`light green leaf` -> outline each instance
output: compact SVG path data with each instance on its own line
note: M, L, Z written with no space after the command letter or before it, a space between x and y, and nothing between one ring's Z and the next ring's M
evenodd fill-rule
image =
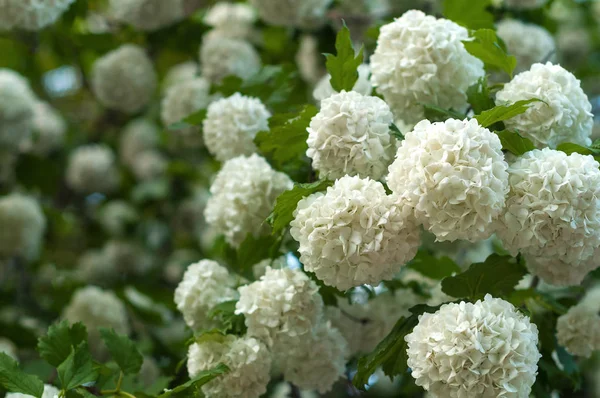
M57 369L58 376L64 390L70 390L83 385L94 382L97 378L98 374L94 367L90 352L88 347L87 342L81 342L76 348L72 348L70 355L67 358Z
M515 57L508 54L502 45L495 31L491 29L479 29L471 34L472 40L463 41L465 49L472 55L480 59L489 68L496 69L500 69L512 77L512 74L517 62Z
M508 151L518 156L535 149L535 147L531 140L522 136L518 133L513 131L506 130L502 130L495 133L499 136L503 149Z
M486 9L491 5L491 0L479 0L475 1L469 0L444 0L443 5L443 13L444 17L470 29L493 28L494 18L492 14Z
M349 30L345 24L337 35L335 44L337 55L325 54L326 58L326 67L331 77L330 83L334 90L341 92L342 90L351 91L359 77L358 70L358 66L362 64L364 58L363 53L364 48L362 46L356 56L353 46Z
M460 268L454 261L447 257L437 258L424 251L419 251L413 260L407 265L411 268L431 279L440 280L453 274L462 272Z
M140 371L143 361L143 357L136 347L136 344L125 335L119 335L112 329L101 328L100 333L109 351L111 356L124 374L136 374Z
M421 105L424 107L425 114L425 118L429 120L445 120L451 118L461 120L465 119L466 115L460 113L453 110L447 110L442 108L435 105L422 103Z
M17 362L6 354L0 351L0 384L9 392L20 393L33 396L37 398L41 398L44 388L43 382L35 376L27 374L20 369Z
M201 372L195 377L184 384L178 386L171 390L166 391L156 398L169 398L173 397L182 398L195 398L202 395L200 388L207 383L228 372L229 368L223 364L219 364L215 368Z
M72 348L87 340L87 331L85 326L81 323L76 323L69 327L68 321L64 320L50 326L46 335L39 338L37 348L41 357L54 367L58 367L70 355Z
M478 82L468 88L467 93L468 102L471 106L476 115L495 107L495 104L491 96L488 85L487 77L485 76L478 80Z
M516 116L524 113L529 109L529 105L535 102L540 102L541 101L535 98L531 99L518 101L510 105L500 105L473 117L478 120L479 124L483 127L489 127L499 122L510 119Z
M245 318L243 314L235 315L235 308L238 300L231 300L219 304L212 308L208 314L208 318L216 321L220 324L219 332L223 334L228 334L243 335L246 331Z
M570 155L570 154L575 153L586 155L596 155L600 154L600 150L592 148L587 148L577 144L571 143L563 143L558 145L556 149Z

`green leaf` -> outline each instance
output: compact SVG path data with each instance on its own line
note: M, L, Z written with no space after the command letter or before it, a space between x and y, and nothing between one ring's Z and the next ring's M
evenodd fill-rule
M468 102L471 106L476 115L495 107L495 104L491 96L488 85L487 76L479 78L478 82L468 88L467 93Z
M425 118L429 120L445 120L451 118L461 120L465 119L466 115L460 113L452 110L447 110L435 105L422 103L421 104L424 108L425 114Z
M600 154L600 150L592 148L587 148L577 144L571 143L563 143L558 145L556 149L563 152L567 154L578 153L584 155L596 155Z
M136 374L140 371L143 361L143 357L137 348L136 343L131 340L125 335L119 335L112 329L101 328L100 333L113 359L124 374Z
M404 139L405 137L396 125L397 124L392 123L390 126L390 131L391 135L399 141L405 140Z
M219 304L212 308L208 315L209 319L217 321L220 325L219 333L224 334L244 335L246 331L245 318L243 314L235 314L235 308L238 300L231 300Z
M252 279L252 266L266 259L274 259L280 255L280 248L283 237L283 233L276 236L270 235L255 237L251 234L248 234L237 251L236 258L236 264L238 273L251 279Z
M500 69L505 72L511 77L517 63L516 58L508 54L494 30L490 29L479 29L471 34L472 40L463 41L465 49L472 55L482 60L487 68L496 69Z
M184 384L178 386L171 390L166 391L156 398L187 397L191 398L196 397L203 396L200 389L203 385L228 372L229 368L223 364L219 364L214 368L201 372L195 377Z
M475 1L469 0L444 0L443 5L443 13L444 17L470 29L493 28L494 18L492 14L486 9L491 5L491 0L479 0Z
M325 305L328 306L337 306L338 302L338 298L344 298L345 296L344 292L342 292L334 287L327 285L321 280L317 278L315 274L311 272L305 271L309 278L315 282L319 288L319 293L321 296Z
M58 367L70 355L72 348L87 340L87 331L85 326L80 322L69 326L68 321L64 320L50 326L46 336L40 337L37 345L38 351L41 357L54 367Z
M4 353L0 351L0 384L9 392L20 393L33 396L37 398L41 398L44 388L44 384L40 379L35 376L27 374L20 369L18 364L15 360Z
M408 266L425 276L432 279L439 280L452 275L455 273L460 273L461 269L453 260L447 257L441 257L439 259L424 251L419 251L413 260L409 264Z
M526 268L510 256L500 256L496 254L492 254L485 262L471 265L468 270L458 275L446 278L442 280L442 291L450 296L458 298L468 298L472 300L483 298L486 294L490 294L495 297L504 297L512 293L518 283L527 273Z
M201 109L184 118L182 122L183 122L189 125L195 126L202 125L203 122L206 117L207 111L206 109Z
M538 291L532 288L527 289L514 290L507 300L517 307L528 307L528 301L530 300L540 306L559 315L565 314L567 311L566 307L554 299L550 294Z
M364 58L363 53L364 47L361 48L356 56L352 42L349 29L345 24L337 34L335 46L337 54L335 56L331 54L325 54L326 58L326 67L331 77L330 83L334 90L340 92L343 90L347 91L351 91L359 77L358 70L358 66L362 64Z
M499 136L503 149L508 151L518 156L522 155L527 152L535 149L535 147L531 140L520 135L518 132L506 130L502 130L495 133Z
M70 355L67 358L57 369L58 376L64 390L70 390L83 385L94 382L97 378L98 374L94 367L90 352L88 347L87 342L81 342L76 348L72 348Z
M590 147L590 149L596 150L600 150L600 139L599 139L595 141L594 141Z
M313 183L305 184L297 184L290 190L283 192L276 200L273 212L271 214L268 219L272 226L273 230L273 234L277 234L287 227L293 219L293 214L300 200L314 193L326 190L329 186L333 185L333 181L322 180Z
M507 120L524 113L528 110L531 103L538 102L541 100L534 98L527 100L522 100L510 105L500 105L475 116L479 123L483 127L489 127L496 123Z

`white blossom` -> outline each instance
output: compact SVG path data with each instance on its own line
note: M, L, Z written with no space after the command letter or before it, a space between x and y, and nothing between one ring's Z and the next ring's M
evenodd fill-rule
M292 393L292 388L289 383L285 382L281 382L273 388L273 392L269 396L269 398L289 398ZM300 390L299 398L318 398L318 396L315 392L306 390Z
M508 192L508 166L504 158L500 141L497 135L480 126L475 119L460 121L452 118L444 122L434 123L425 120L416 125L413 131L406 134L396 155L396 159L389 168L388 183L390 189L414 207L416 219L440 241L453 241L459 239L474 241L488 238L492 233L492 221L499 216L504 207L505 197Z
M168 162L165 156L157 150L149 150L138 154L133 160L131 167L132 172L138 181L151 181L161 177L165 174L168 166Z
M0 197L0 256L5 258L20 257L28 261L36 260L39 256L44 234L46 229L46 218L38 201L33 198L16 193Z
M423 103L435 105L445 109L465 110L467 106L466 90L484 75L483 62L467 52L462 42L469 39L468 30L451 21L425 15L422 11L411 10L393 22L382 26L375 51L371 58L371 80L378 91L384 98L397 117L408 123L415 123L423 119L424 115Z
M413 220L411 209L392 196L387 196L382 183L368 179L347 176L338 180L325 193L319 192L302 199L294 212L294 219L291 223L291 235L299 244L300 260L307 271L314 272L316 276L326 284L344 290L363 284L377 284L384 280L390 280L400 268L414 257L420 243L419 230Z
M45 102L37 101L34 107L33 124L32 134L29 140L21 145L21 149L26 152L34 153L41 156L45 156L62 147L64 142L67 128L66 122L57 110Z
M109 6L108 13L118 21L129 24L142 31L153 31L172 24L184 18L185 16L183 0L171 0L167 1L161 0L109 0Z
M68 185L77 192L87 194L95 192L105 193L109 193L113 191L118 187L120 179L116 165L115 155L109 147L101 144L93 144L84 146L75 149L70 155L66 172L66 180Z
M566 314L560 316L557 321L557 329L556 336L559 344L564 347L567 351L573 355L585 357L590 357L594 351L600 350L600 316L598 313L598 308L592 309L585 305L579 304L570 308Z
M207 37L203 40L200 50L200 67L203 77L214 83L219 82L225 77L232 75L246 79L258 72L261 66L261 61L258 53L250 43L244 40L224 37Z
M75 0L5 0L0 3L0 29L7 30L15 28L36 31L40 30L56 22L68 9Z
M223 1L216 4L209 9L205 15L203 20L205 24L214 28L206 34L223 37L238 38L242 39L250 37L253 25L257 18L256 12L252 6L242 3L234 3Z
M134 206L123 200L114 200L107 203L100 208L98 212L98 221L105 231L112 236L123 236L128 232L127 228L137 222L139 218L139 216Z
M369 65L365 64L361 64L357 69L359 75L358 79L354 85L352 91L368 96L372 94L373 88L372 84L369 79L371 71ZM313 98L317 101L322 101L327 98L328 98L337 93L333 88L330 82L331 76L328 74L323 76L316 85L313 92Z
M3 353L7 355L15 360L18 360L17 353L18 350L16 345L10 340L6 338L2 337L0 337L0 353Z
M540 26L523 22L515 19L504 19L497 24L497 35L504 41L508 53L516 57L517 63L516 72L521 72L529 69L535 63L551 59L556 50L554 39L550 33L544 28Z
M528 398L537 373L537 363L541 356L537 348L538 332L536 325L530 322L529 318L519 313L513 305L505 301L486 295L485 300L474 303L446 304L433 314L427 313L420 316L418 325L405 338L408 345L408 365L417 384L422 387L435 397L461 398L466 397L505 397Z
M14 150L30 139L31 130L34 128L34 117L37 100L26 79L22 76L12 70L0 68L0 147L5 147L10 150Z
M327 9L333 0L250 0L250 2L258 11L260 17L267 23L271 25L307 29L312 29L317 28L325 22L326 13Z
M120 277L119 273L114 262L109 261L103 250L93 249L85 252L80 256L77 262L77 267L75 271L75 275L77 279L87 284L91 284L101 286L110 285Z
M192 80L198 76L199 72L199 66L196 62L192 61L188 61L175 65L168 70L163 80L161 86L164 93L170 88L175 85L183 82Z
M312 35L305 34L300 39L299 47L295 57L296 64L301 77L308 83L312 85L318 82L325 72L323 57L319 52L318 45L318 41L316 37Z
M496 105L502 105L511 104L521 100L538 99L544 102L535 102L531 104L526 112L504 121L507 128L517 130L522 134L533 141L536 147L540 148L548 146L552 148L563 142L570 142L586 146L591 144L591 137L593 126L593 116L591 112L591 105L580 85L580 81L572 74L560 66L549 63L543 64L534 64L529 71L518 74L496 94Z
M43 393L41 397L42 398L56 398L59 396L60 390L57 388L49 384L44 384ZM35 398L32 396L27 394L17 393L6 393L5 398Z
M159 145L159 129L157 125L148 119L144 118L140 118L132 121L126 125L121 133L121 137L119 147L119 158L122 163L130 167L134 163L136 158L139 154L149 150L155 150Z

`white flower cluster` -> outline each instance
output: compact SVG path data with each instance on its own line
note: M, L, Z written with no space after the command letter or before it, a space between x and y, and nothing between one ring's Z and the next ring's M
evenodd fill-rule
M322 59L323 57L318 50L318 41L315 36L306 34L300 38L299 48L295 58L299 73L304 80L311 85L317 83L325 72Z
M60 113L49 104L41 101L37 101L34 107L33 124L32 136L28 142L24 144L24 150L42 156L47 155L56 150L62 147L65 138L67 127L66 123Z
M110 148L104 145L96 144L93 144L76 148L70 155L66 173L66 180L68 185L77 192L87 194L95 192L105 193L109 193L118 187L120 179L116 165L115 155Z
M0 246L0 256L8 259L12 257L19 257L28 261L36 260L39 255L46 226L46 219L38 201L30 197L15 193L0 198Z
M257 151L253 141L258 132L269 130L268 120L272 115L258 98L253 98L236 93L229 97L215 101L209 105L206 117L203 123L203 135L205 144L209 152L219 161L225 161L241 155L250 155Z
M252 31L252 26L257 18L255 9L248 4L240 3L224 2L219 2L212 7L206 14L203 20L205 24L214 28L206 34L209 37L224 37L244 39L249 37Z
M205 37L200 48L200 68L203 77L214 83L218 83L225 77L232 75L246 79L258 72L261 66L261 61L259 55L252 45L247 41L235 38L221 37L212 36L214 37Z
M108 13L118 21L129 24L138 29L144 31L153 31L174 23L184 18L185 14L184 9L184 0L171 0L167 2L163 0L110 0L109 3Z
M557 331L556 336L559 344L564 347L567 351L573 355L584 357L590 357L594 351L600 350L600 315L597 313L600 308L597 302L595 306L593 306L581 303L570 308L567 313L559 317L556 325Z
M37 100L26 79L14 71L7 69L0 69L0 146L10 150L14 150L27 141L34 126L34 122L35 108Z
M33 31L41 30L45 27L54 23L67 11L70 6L76 0L5 0L0 3L0 29L5 30L17 28Z
M86 283L101 286L109 285L115 281L119 275L114 263L108 261L103 250L97 249L85 251L80 257L77 262L77 267L75 271L75 277L79 280Z
M521 314L509 302L486 295L485 300L474 303L446 304L433 314L426 313L419 317L419 324L404 338L408 344L408 364L417 385L421 386L435 397L459 398L464 397L503 397L528 398L536 377L537 363L541 356L537 348L538 332L536 325L530 322L529 318Z
M358 68L359 77L352 89L352 91L367 96L371 95L373 88L370 78L371 71L369 65L365 64L361 64ZM313 98L317 101L322 101L327 98L328 98L337 93L333 88L330 82L331 77L328 73L320 79L316 85L313 92Z
M236 398L258 398L264 394L270 378L271 354L263 343L256 339L249 337L238 337L230 335L223 337L223 341L207 341L192 344L189 348L187 366L189 374L192 378L201 372L212 368L221 363L225 364L230 370L225 374L202 386L202 392L209 397Z
M283 192L292 188L293 184L287 175L273 170L265 159L257 155L246 157L241 156L227 161L217 175L210 189L211 196L206 206L205 213L206 222L213 227L220 233L224 234L227 241L235 247L239 246L248 234L259 235L263 232L268 231L268 226L264 221L271 212L277 197Z
M466 51L462 42L469 39L468 30L451 21L425 15L422 11L411 10L393 22L382 27L374 54L371 58L371 79L378 92L382 95L397 117L408 123L415 123L423 119L424 114L423 103L439 106L445 109L464 110L467 106L466 90L484 75L483 63Z
M496 105L503 105L511 104L521 100L538 99L544 102L533 102L527 111L504 122L507 128L516 130L532 140L538 148L549 147L554 148L562 142L570 142L586 146L591 144L591 137L593 126L593 116L591 112L591 104L575 76L560 66L549 63L543 64L534 64L531 69L516 76L499 91L496 96Z
M419 229L413 220L412 209L401 203L393 196L388 196L382 184L376 181L357 177L345 176L336 181L333 186L328 188L326 193L319 192L302 199L294 212L294 219L291 223L291 235L299 244L300 259L307 271L314 272L318 278L328 285L344 290L363 284L377 284L384 280L392 279L402 266L414 257L420 242Z
M196 62L192 61L188 61L175 65L168 70L161 84L162 91L165 92L170 88L176 84L191 80L198 76L199 72L199 66Z
M396 151L396 141L390 133L390 126L393 121L393 115L386 103L377 97L365 96L355 92L343 92L322 100L320 112L312 118L308 130L309 136L307 140L308 147L307 156L312 159L313 169L317 170L321 178L336 179L348 175L352 176L357 175L363 178L369 177L375 180L381 179L386 173Z
M326 13L327 9L333 0L250 0L250 3L257 9L260 16L263 20L269 24L277 26L292 27L304 29L312 29L317 28L325 22Z
M575 153L568 155L562 152L547 148L527 152L509 167L510 192L507 199L505 213L498 219L497 235L503 242L505 248L514 255L520 252L525 255L531 272L544 279L548 283L560 285L571 285L580 283L587 273L600 265L593 255L600 245L600 175L599 164L590 156L586 156Z
M56 398L59 396L60 390L57 388L49 384L44 384L43 393L41 398ZM27 394L17 393L7 393L4 398L35 398L32 396Z
M92 70L91 83L94 94L101 104L108 108L122 111L129 114L133 114L143 109L150 101L157 85L157 77L152 62L143 49L136 45L126 44L104 55L95 62Z
M411 205L414 209L417 220L421 223L441 241L450 241L461 239L472 241L486 239L493 233L492 222L503 210L508 189L508 166L504 158L501 143L497 135L480 126L475 119L460 121L452 118L444 122L434 123L424 120L415 126L414 130L406 134L405 138L397 152L396 159L389 169L388 182L390 189Z
M535 63L551 59L556 49L556 45L553 36L544 28L534 24L525 23L521 21L513 19L504 19L497 24L497 35L504 41L508 53L515 56L517 60L516 72L521 72L529 69Z
M178 309L183 315L188 326L195 330L200 330L209 328L213 325L208 317L208 313L218 304L227 301L236 299L239 295L235 289L235 279L225 268L214 261L208 260L203 260L199 262L191 265L187 268L181 281L175 291L174 301Z

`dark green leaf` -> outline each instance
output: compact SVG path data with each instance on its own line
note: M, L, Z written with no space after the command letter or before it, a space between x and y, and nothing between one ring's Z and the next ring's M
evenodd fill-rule
M413 260L410 262L408 266L425 276L432 279L439 280L452 275L455 273L460 273L461 269L454 261L447 257L441 257L439 259L424 251L419 251Z
M595 149L591 148L587 148L577 144L571 143L563 143L558 145L556 149L563 152L567 154L578 153L584 155L595 155L600 154L600 150Z
M195 377L186 383L176 387L171 390L167 390L156 398L187 397L191 398L195 397L202 396L200 388L207 383L220 376L228 372L229 368L223 364L218 364L215 368L201 372Z
M567 352L562 346L558 345L556 347L556 352L559 360L563 367L564 372L570 375L573 375L579 373L579 368L575 360L572 355Z
M452 110L447 110L431 104L420 104L424 107L425 113L425 118L429 120L445 120L449 118L457 119L462 120L466 117L465 115Z
M338 298L344 298L345 294L334 287L326 285L324 282L317 278L315 274L311 272L305 271L309 278L315 282L319 288L319 293L321 296L325 305L330 306L337 306L338 302Z
M518 133L513 131L506 130L502 130L495 133L499 136L503 149L508 151L518 156L535 149L535 147L531 140L522 136Z
M90 352L88 347L87 342L81 342L76 348L72 348L70 355L67 358L57 369L58 376L64 390L70 390L83 385L94 382L97 378L98 374L94 367Z
M41 398L44 388L43 382L35 376L24 373L19 367L17 362L6 354L0 351L0 383L8 392L20 393L33 396L37 398Z
M243 314L235 314L235 308L238 300L233 300L221 303L212 308L208 315L209 318L218 322L220 326L219 331L222 334L228 334L243 335L246 331L245 318Z
M517 62L515 57L507 54L505 49L495 31L491 29L479 29L471 34L472 40L463 41L465 49L472 55L483 61L487 68L496 69L500 69L511 76L516 66Z
M73 347L77 347L81 343L87 340L87 332L85 326L81 323L76 323L69 327L68 321L64 320L50 326L46 336L40 337L37 345L38 351L41 357L54 367L58 367L70 354Z
M497 106L480 114L475 116L481 126L486 128L496 123L510 119L527 111L531 103L538 102L541 100L533 98L535 99L522 100L510 105L503 105Z
M112 329L101 328L100 333L113 359L124 374L136 374L140 371L143 361L143 357L137 348L136 344L125 335L119 335Z
M442 288L443 292L453 297L460 298L468 298L473 300L480 299L488 293L495 297L503 297L512 293L516 285L527 273L526 268L510 256L500 256L496 254L492 254L485 262L471 265L468 270L458 275L446 278L442 280Z
M517 307L528 307L529 305L528 301L530 300L540 306L557 314L561 315L567 312L567 308L555 299L550 294L538 291L532 288L516 290L507 298L511 303Z
M495 104L491 96L488 85L487 77L485 76L478 80L478 82L468 88L467 93L468 102L471 106L476 115L495 107Z
M255 237L249 233L237 251L236 270L242 275L251 278L252 274L252 266L266 259L274 259L280 255L280 248L283 237L283 234L276 235L270 235Z
M363 47L359 50L358 54L355 54L349 30L345 24L337 35L335 44L337 55L325 54L326 58L326 67L331 77L330 83L334 90L341 92L342 90L351 91L359 77L358 70L358 66L362 64L363 60Z
M405 137L396 125L397 124L392 123L390 126L390 129L391 135L399 141L405 140L404 139Z
M486 9L491 5L491 0L479 0L475 1L467 0L444 0L443 5L443 13L444 17L470 29L493 28L494 18L492 14Z
M183 123L194 126L201 125L206 117L207 111L206 109L201 109L189 115L182 120Z

